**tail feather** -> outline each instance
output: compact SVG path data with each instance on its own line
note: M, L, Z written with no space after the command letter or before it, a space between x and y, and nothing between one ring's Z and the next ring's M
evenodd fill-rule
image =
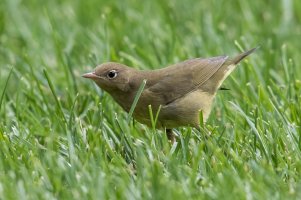
M231 63L231 64L235 64L235 65L237 64L243 59L252 53L260 47L256 47L254 48L242 53L231 59L229 59Z
M213 74L203 86L203 90L211 93L214 94L217 90L221 86L223 82L230 74L235 68L238 63L247 56L254 52L258 47L252 49L240 54L233 58L228 59L218 70L218 71Z

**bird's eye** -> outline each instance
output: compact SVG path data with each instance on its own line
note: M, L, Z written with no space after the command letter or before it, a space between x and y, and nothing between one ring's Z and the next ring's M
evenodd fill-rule
M107 77L110 79L112 79L118 76L116 75L118 74L116 70L111 70L107 73Z

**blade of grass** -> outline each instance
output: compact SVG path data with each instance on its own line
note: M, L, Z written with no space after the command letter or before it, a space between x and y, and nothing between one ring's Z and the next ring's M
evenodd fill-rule
M43 70L44 74L47 80L49 86L54 98L58 108L60 114L63 120L64 124L68 123L67 122L66 118L63 111L62 107L54 89L53 85L50 79L46 70L44 68Z
M68 125L69 123L69 129L72 130L72 124L73 126L72 121L72 120L76 118L75 117L74 109L79 96L79 94L77 94L74 100L70 111L70 115Z
M13 67L11 67L10 71L6 80L2 93L0 100L0 110L1 112L1 108L4 97L8 84L10 78L13 71Z
M154 130L155 130L159 115L160 111L162 106L160 105L156 113L155 119L153 116L152 107L151 105L148 106L149 110L149 113L151 121L152 127Z
M147 80L144 79L141 84L134 99L132 106L131 106L127 120L128 124L130 120L135 108L142 93L146 84Z

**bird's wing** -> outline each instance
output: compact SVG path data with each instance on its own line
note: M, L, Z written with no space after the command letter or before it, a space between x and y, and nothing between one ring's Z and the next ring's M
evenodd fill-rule
M224 64L228 57L226 56L220 56L218 57L208 58L204 59L198 58L185 61L181 63L170 66L156 71L153 76L160 77L160 80L153 81L145 90L145 94L152 96L157 99L158 103L162 105L166 105L194 90L201 86L205 82Z

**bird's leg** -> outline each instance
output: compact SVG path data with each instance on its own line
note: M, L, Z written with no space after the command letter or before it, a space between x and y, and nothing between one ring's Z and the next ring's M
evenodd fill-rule
M173 144L176 140L175 135L172 130L173 129L166 129L166 134L169 141Z

